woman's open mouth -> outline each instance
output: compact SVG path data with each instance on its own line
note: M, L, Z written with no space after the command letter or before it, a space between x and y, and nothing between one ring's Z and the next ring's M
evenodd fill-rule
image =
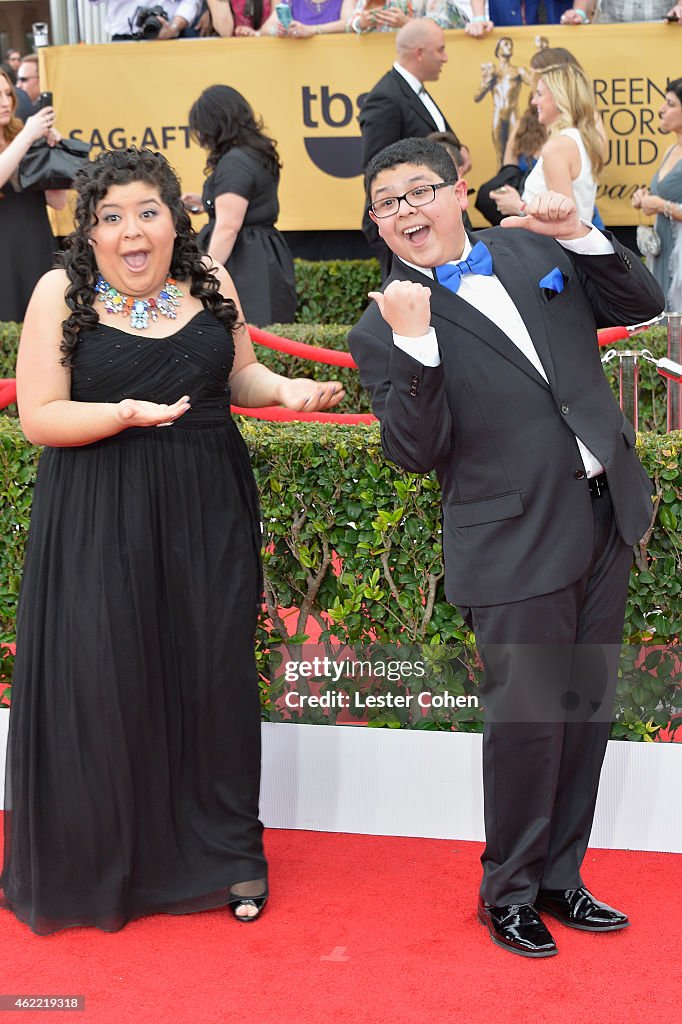
M138 272L145 269L147 265L149 257L149 252L145 250L139 250L124 254L122 258L127 268L134 272Z

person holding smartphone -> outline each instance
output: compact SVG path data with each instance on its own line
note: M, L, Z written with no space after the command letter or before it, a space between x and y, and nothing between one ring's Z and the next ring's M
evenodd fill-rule
M6 71L0 69L0 321L22 321L30 297L37 280L53 266L55 243L47 215L46 204L61 210L66 202L66 191L22 191L19 184L19 168L21 161L33 143L45 138L52 145L60 138L54 127L55 115L50 92L38 97L37 110L23 123L17 115L17 95Z
M310 38L315 35L345 32L350 21L356 0L324 0L311 4L305 0L291 0L291 3L279 3L274 6L271 15L263 25L259 34L291 38Z

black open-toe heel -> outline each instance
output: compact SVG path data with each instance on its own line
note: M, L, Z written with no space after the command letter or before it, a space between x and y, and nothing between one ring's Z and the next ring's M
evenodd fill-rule
M255 897L241 897L233 900L228 903L229 908L236 920L242 923L249 923L258 920L268 900L268 894ZM249 915L241 915L236 912L242 907L252 907L256 908L257 913Z

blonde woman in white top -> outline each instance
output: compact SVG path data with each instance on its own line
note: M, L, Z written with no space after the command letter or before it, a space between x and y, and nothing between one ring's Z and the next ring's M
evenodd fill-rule
M595 122L595 111L590 83L582 69L569 63L545 68L537 79L532 101L537 110L539 123L547 129L548 139L541 151L540 158L526 180L522 196L509 185L491 193L500 212L505 216L522 213L524 204L542 192L551 190L574 198L581 218L591 222L596 194L598 176L603 166L603 141Z

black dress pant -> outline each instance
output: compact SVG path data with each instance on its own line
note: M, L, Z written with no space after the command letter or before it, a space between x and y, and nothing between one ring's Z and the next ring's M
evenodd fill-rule
M609 491L593 499L594 529L592 558L585 574L563 590L506 605L460 609L475 633L485 672L481 690L486 718L483 741L484 808L486 837L481 894L486 902L495 906L533 902L539 888L564 889L582 885L580 870L592 826L600 772L611 726L632 551L621 539L616 526Z

